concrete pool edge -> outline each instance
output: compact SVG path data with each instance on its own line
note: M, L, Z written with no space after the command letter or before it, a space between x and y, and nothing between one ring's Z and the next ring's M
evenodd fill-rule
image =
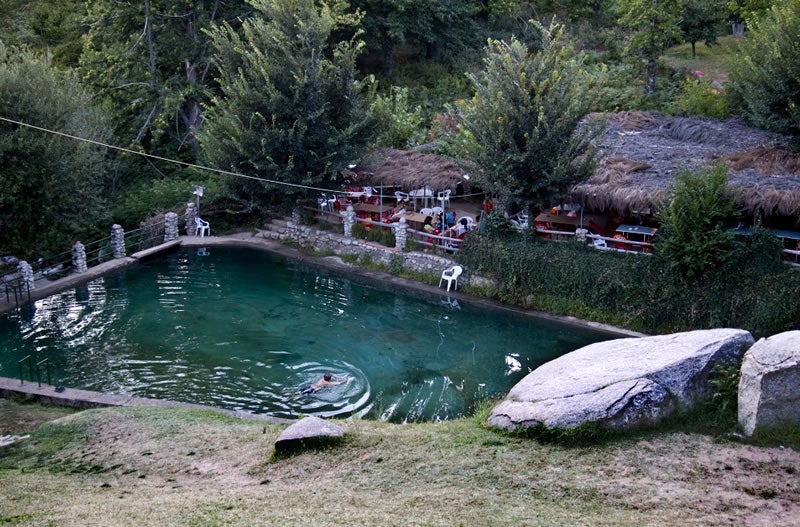
M146 398L129 395L98 392L64 387L59 392L55 386L33 381L26 381L22 382L18 379L0 377L0 398L13 399L20 397L34 400L39 403L43 404L73 408L81 410L90 408L146 406L155 407L175 407L211 411L242 419L267 421L271 423L280 424L294 423L294 420L278 418L273 416L226 409L216 407L176 401Z

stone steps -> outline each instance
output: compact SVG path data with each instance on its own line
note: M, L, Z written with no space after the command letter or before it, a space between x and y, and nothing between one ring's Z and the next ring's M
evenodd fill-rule
M282 241L288 239L289 224L292 222L291 218L275 218L264 224L263 228L258 230L259 236L268 239Z

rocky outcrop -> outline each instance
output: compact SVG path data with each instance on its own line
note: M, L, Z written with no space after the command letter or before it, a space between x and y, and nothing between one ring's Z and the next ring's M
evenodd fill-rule
M275 443L275 448L276 452L291 452L306 447L319 445L328 441L334 440L343 437L344 431L342 428L319 417L312 416L301 419L284 430L279 436Z
M529 374L510 391L506 400L494 408L489 418L489 423L509 430L541 426L552 428L573 428L584 423L596 423L606 427L626 427L657 422L678 406L689 407L710 396L709 375L715 363L735 363L755 341L748 331L734 329L713 329L650 337L618 339L592 344L546 363Z
M758 340L744 356L739 384L738 407L738 420L745 434L750 436L759 428L769 429L787 425L800 425L800 331L791 331Z

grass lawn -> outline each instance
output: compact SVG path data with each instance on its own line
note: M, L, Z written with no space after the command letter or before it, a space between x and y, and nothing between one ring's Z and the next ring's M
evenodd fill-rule
M737 50L739 39L730 35L719 37L717 45L707 46L701 42L696 43L696 57L692 57L691 45L687 43L673 47L666 51L661 58L673 68L693 71L698 70L703 71L706 77L723 83L727 82L729 73L738 55Z
M277 460L272 457L274 441L284 426L235 419L208 411L141 407L86 410L46 423L31 432L31 438L0 449L0 525L39 526L147 526L278 525L282 526L533 525L641 526L646 525L795 525L800 513L800 452L790 448L753 446L686 431L673 430L641 434L589 446L549 445L487 429L481 417L437 423L394 425L363 420L337 421L347 432L340 444Z

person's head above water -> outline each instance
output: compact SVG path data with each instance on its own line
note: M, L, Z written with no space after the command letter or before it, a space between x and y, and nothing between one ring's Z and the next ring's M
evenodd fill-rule
M323 379L326 381L331 381L332 379L332 374L328 372L327 372L323 375Z

